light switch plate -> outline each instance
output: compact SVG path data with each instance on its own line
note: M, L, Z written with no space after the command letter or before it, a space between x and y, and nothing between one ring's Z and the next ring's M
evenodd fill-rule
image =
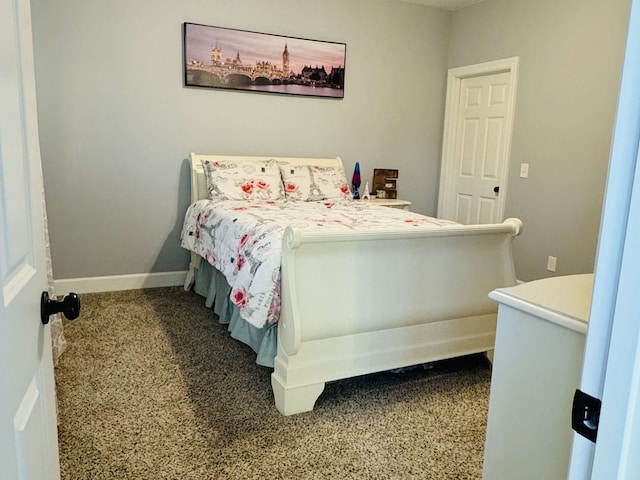
M528 178L529 168L529 164L527 163L521 163L520 173L520 177L523 178Z

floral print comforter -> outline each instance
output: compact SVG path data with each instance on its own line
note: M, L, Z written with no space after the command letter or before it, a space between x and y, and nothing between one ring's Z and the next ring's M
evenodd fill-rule
M292 201L200 200L191 205L187 211L181 237L181 246L199 255L224 274L231 288L231 301L239 308L241 317L258 328L278 320L280 308L280 262L283 234L287 226L314 231L368 229L372 230L393 228L434 228L455 223L450 221L437 219L402 210L371 204L365 201L322 201L314 202Z

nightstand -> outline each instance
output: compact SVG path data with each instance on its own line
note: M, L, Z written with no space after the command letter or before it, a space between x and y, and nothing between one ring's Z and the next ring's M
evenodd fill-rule
M399 209L408 210L412 202L404 200L396 199L383 199L374 198L367 200L362 200L367 201L373 204Z

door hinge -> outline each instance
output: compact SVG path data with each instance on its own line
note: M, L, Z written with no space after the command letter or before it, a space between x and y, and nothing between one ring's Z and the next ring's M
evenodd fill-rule
M599 420L601 408L601 400L591 396L577 389L574 396L572 411L572 429L582 436L595 443L597 436Z

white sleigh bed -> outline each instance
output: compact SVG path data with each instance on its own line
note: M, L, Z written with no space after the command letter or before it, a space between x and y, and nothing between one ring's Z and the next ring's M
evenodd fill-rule
M273 362L272 385L277 408L284 416L312 410L326 382L381 371L481 352L491 352L494 347L497 305L488 298L488 293L497 288L516 285L511 242L520 233L522 225L519 219L509 219L500 224L466 226L457 224L417 230L391 229L368 231L313 232L287 227L284 236L281 255L281 309L277 329L277 353ZM191 154L192 203L208 197L207 186L201 160L231 159L239 162L272 159L298 165L343 166L340 158L235 157ZM184 290L190 289L202 258L193 251Z

